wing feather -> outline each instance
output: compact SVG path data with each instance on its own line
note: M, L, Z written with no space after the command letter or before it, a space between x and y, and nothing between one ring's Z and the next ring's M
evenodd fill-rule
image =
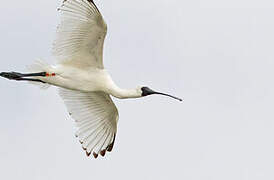
M107 27L103 18L101 14L96 6L93 1L89 0L65 0L59 9L58 9L61 13L61 22L57 29L57 34L56 39L53 44L53 54L57 59L60 63L64 64L78 67L83 68L88 68L92 67L99 68L103 69L103 47L104 41L107 31Z
M60 95L63 99L72 118L76 121L76 125L78 129L76 135L81 143L83 148L88 156L93 152L94 157L97 157L100 153L103 157L106 151L111 151L115 140L116 130L117 132L118 111L110 96L102 92L83 92L71 90L60 88Z

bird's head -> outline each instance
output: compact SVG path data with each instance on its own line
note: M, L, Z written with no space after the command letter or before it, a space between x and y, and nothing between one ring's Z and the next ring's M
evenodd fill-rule
M177 100L182 101L182 99L171 95L165 93L157 92L147 87L142 87L140 88L141 90L141 96L144 97L146 96L155 94L167 96L173 98Z

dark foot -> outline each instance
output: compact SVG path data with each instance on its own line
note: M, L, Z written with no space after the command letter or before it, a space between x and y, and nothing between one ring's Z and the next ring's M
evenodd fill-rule
M8 79L13 80L17 80L21 78L22 76L23 78L23 74L14 72L2 72L1 74L0 72L0 76L1 76Z
M24 77L30 77L39 76L44 77L48 74L45 72L36 73L24 74L16 72L2 72L1 74L0 72L0 76L1 76L8 79L13 80L18 80Z
M31 81L44 83L46 83L41 80L37 79L25 78L23 77L39 76L45 77L46 76L46 72L36 73L29 74L25 74L14 72L2 72L1 71L0 76L6 78L10 80L23 81Z

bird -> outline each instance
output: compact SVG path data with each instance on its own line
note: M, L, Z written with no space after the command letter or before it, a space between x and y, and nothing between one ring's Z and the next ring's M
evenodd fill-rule
M107 152L111 152L113 148L116 136L119 116L118 110L113 101L112 97L121 99L138 98L156 94L166 96L182 101L182 99L168 94L155 91L150 88L142 85L132 89L124 89L117 86L105 68L103 62L103 50L104 42L107 32L107 26L102 15L93 0L63 0L61 5L58 9L61 15L61 20L57 28L56 38L53 44L52 53L56 60L56 64L50 65L42 61L37 61L28 68L28 73L10 72L1 72L0 76L9 80L22 81L26 81L37 84L45 89L51 86L56 86L62 99L67 108L69 114L74 120L77 127L76 137L78 138L87 156L93 155L96 159L100 154L103 158Z

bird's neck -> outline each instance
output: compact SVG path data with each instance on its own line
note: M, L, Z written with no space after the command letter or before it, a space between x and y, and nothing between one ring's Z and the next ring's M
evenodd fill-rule
M116 86L111 90L110 94L115 97L121 99L133 98L137 98L141 97L141 93L136 89L124 89L120 88L117 86Z

